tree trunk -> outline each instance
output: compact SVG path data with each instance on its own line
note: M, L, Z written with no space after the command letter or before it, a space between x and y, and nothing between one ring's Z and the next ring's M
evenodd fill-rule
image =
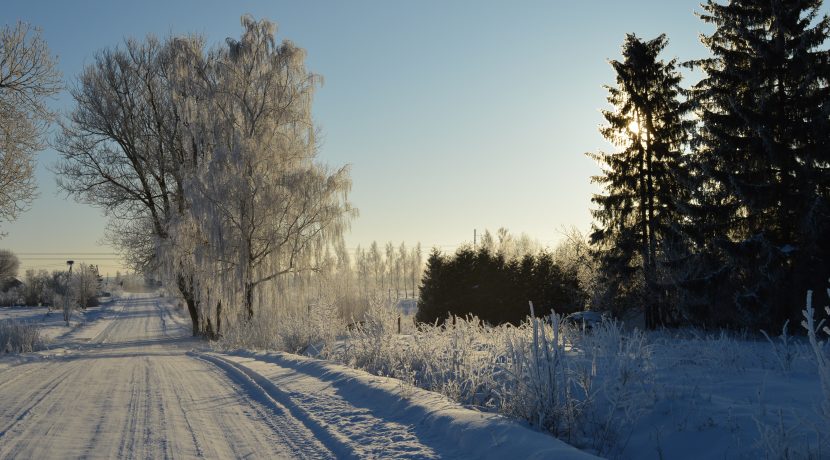
M246 283L245 290L245 307L247 314L247 320L252 321L254 313L253 308L253 299L254 283Z
M641 134L647 127L638 113L637 115L637 124L641 127L639 131L636 135L636 140L639 153L638 184L640 199L638 204L640 231L640 236L639 249L642 260L641 261L644 280L648 288L649 282L649 237L648 230L649 226L648 217L648 196L647 187L648 185L646 160L647 154L646 148L643 145ZM653 307L645 298L645 327L648 329L653 329Z
M651 324L646 324L651 329L655 329L662 316L662 308L660 299L655 294L657 290L655 288L656 254L657 243L655 233L656 222L655 221L655 202L654 179L653 169L654 163L654 151L651 139L651 133L653 129L652 117L651 113L646 113L646 159L647 200L648 250L647 248L648 257L644 262L646 267L645 272L645 277L647 293L649 297L649 305L651 309Z
M196 337L203 335L200 325L200 317L198 308L198 304L194 298L194 294L185 277L183 274L177 274L177 286L187 306L192 323L192 336Z
M215 339L216 335L215 335L210 317L206 314L206 327L204 331L204 336L210 340L211 340Z
M216 318L216 335L217 337L221 336L221 320L222 304L221 300L220 300L217 305Z

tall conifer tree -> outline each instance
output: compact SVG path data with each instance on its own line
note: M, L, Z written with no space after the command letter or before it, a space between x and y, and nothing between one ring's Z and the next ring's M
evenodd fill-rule
M610 61L617 74L616 86L607 86L609 102L614 109L602 112L608 124L600 129L604 137L620 148L617 152L587 154L603 166L603 173L592 180L603 187L603 192L591 198L598 207L591 212L596 220L591 238L601 263L604 284L608 289L606 298L618 311L634 305L645 305L646 325L652 328L667 319L661 300L665 291L659 275L661 265L667 260L665 250L669 242L675 243L678 238L675 222L685 195L683 160L683 148L687 141L688 123L683 116L687 108L680 98L683 93L676 60L666 62L658 58L668 42L665 34L647 42L629 33L622 47L623 61Z
M707 315L738 324L778 325L796 312L804 290L827 278L830 258L830 208L828 204L830 180L830 106L828 54L826 46L830 24L826 16L818 17L821 0L731 0L723 4L708 0L700 17L717 28L711 35L701 38L714 56L696 62L706 75L693 90L701 124L694 143L696 152L694 176L698 178L692 216L702 260L707 260L710 267L696 288L713 295L706 303L714 307Z

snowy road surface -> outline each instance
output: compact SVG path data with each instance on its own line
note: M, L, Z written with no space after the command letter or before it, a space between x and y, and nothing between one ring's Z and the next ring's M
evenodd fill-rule
M330 458L353 457L392 458L440 458L498 456L501 451L540 457L579 458L588 456L554 439L493 416L459 408L429 410L426 414L418 405L430 404L431 394L392 413L382 410L406 399L370 379L365 385L357 373L338 380L338 372L316 369L314 362L282 355L265 355L262 360L194 351L205 344L189 339L157 297L146 296L123 299L112 310L115 317L100 320L87 328L95 332L49 352L51 356L0 369L0 458ZM505 444L516 442L518 450Z

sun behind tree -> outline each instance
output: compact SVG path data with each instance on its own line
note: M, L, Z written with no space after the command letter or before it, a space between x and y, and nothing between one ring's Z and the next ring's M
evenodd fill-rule
M588 153L603 167L603 174L591 179L603 187L603 192L594 196L591 201L599 207L591 211L595 221L591 238L602 269L605 305L618 313L646 305L645 320L649 328L671 321L671 314L660 307L666 300L667 287L659 274L661 266L667 258L667 247L681 239L674 227L680 202L684 199L683 186L682 150L687 140L688 126L684 118L686 109L679 99L681 77L676 68L676 59L667 62L657 58L668 42L664 34L647 42L630 33L623 44L623 61L610 61L617 74L617 86L607 86L608 100L614 109L602 111L608 123L600 129L604 137L620 148L618 152Z

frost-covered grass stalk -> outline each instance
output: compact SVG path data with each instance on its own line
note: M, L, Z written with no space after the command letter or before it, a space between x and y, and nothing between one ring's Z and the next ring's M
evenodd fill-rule
M583 362L589 361L592 376L596 381L592 407L588 414L589 419L586 424L587 435L593 446L600 454L609 455L624 447L627 439L639 419L643 414L649 388L653 381L654 368L652 352L653 347L644 333L637 329L625 331L621 323L611 319L599 325L589 334L580 334L576 336L582 351L579 355Z
M766 339L772 346L775 356L783 372L790 372L792 369L793 362L797 354L797 350L795 350L795 345L792 341L787 332L789 321L788 319L782 327L782 331L778 342L773 341L767 333L763 329L761 332Z
M772 345L774 354L779 362L781 370L786 374L790 373L793 361L797 358L807 358L814 357L822 396L816 406L819 412L817 422L804 412L786 411L779 409L771 414L774 420L769 421L764 397L764 385L759 392L759 413L754 419L759 435L757 443L767 458L807 458L812 457L823 458L822 452L830 447L830 353L829 340L821 340L822 335L830 337L830 328L824 325L826 320L821 320L816 325L815 310L812 304L814 292L807 290L805 309L801 311L803 318L801 324L806 331L809 345L806 352L794 346L787 335L785 323L779 343L774 342L766 333L762 333ZM804 436L805 428L811 427L817 440L811 441ZM830 315L830 307L825 307L826 312Z
M820 341L819 334L823 332L828 337L830 337L830 326L824 326L825 319L815 325L815 311L812 305L812 291L808 291L807 293L805 310L802 311L804 318L802 325L807 331L809 342L812 349L816 357L817 368L822 391L824 397L820 404L821 410L825 420L825 427L830 426L830 346L828 346L829 340ZM826 306L825 310L830 316L830 306ZM828 296L830 296L830 288L828 288Z
M554 314L546 318L537 318L530 303L531 315L525 325L517 333L506 335L506 368L508 379L500 384L503 395L500 408L504 413L527 420L536 426L571 441L578 441L578 429L585 427L584 420L593 400L592 387L593 375L580 366L574 355L568 355L559 316ZM530 334L521 333L523 329L528 329Z
M389 307L375 304L364 320L353 325L342 348L332 357L346 364L375 374L394 377L416 386L441 393L465 405L498 412L527 421L537 427L575 444L602 453L612 453L624 428L631 424L639 398L636 386L649 380L650 356L642 334L629 336L615 322L588 335L563 325L557 315L541 318L531 316L521 325L488 326L474 316L449 318L443 325L421 325L415 333L400 336L396 334L396 313Z
M0 321L0 350L5 353L14 353L31 352L44 349L46 345L45 340L41 335L38 327L34 325L19 322L11 320Z

